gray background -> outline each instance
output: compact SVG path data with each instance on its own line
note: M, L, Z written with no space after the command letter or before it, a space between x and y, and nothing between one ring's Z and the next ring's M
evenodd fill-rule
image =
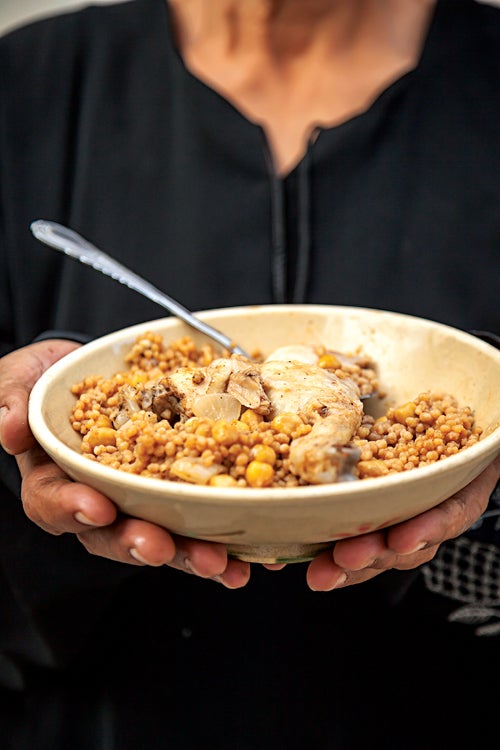
M116 2L118 0L0 0L0 34L33 19L39 18L57 13L92 4L100 4Z

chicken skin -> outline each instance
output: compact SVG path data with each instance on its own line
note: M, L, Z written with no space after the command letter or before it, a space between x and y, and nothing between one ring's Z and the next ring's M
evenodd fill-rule
M292 471L304 481L313 484L328 483L354 477L352 471L359 456L358 449L346 446L360 425L363 413L363 406L359 396L359 388L349 379L341 379L327 370L302 361L274 359L275 353L261 365L261 377L272 407L272 416L284 413L296 413L313 426L311 432L292 441L290 448L290 462Z

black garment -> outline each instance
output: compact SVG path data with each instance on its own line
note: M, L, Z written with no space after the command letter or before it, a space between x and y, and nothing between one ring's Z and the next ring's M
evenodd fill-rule
M156 305L39 245L30 235L29 224L35 218L50 218L68 224L176 296L191 309L295 299L281 276L290 244L309 268L303 297L306 302L360 305L414 313L467 329L471 327L499 332L498 243L500 232L498 205L498 115L499 109L498 10L465 2L439 2L418 68L390 85L366 112L335 128L321 131L306 157L284 184L272 176L262 128L250 123L219 95L188 73L173 46L165 0L136 0L130 3L93 8L40 23L9 35L1 46L2 104L2 215L4 251L0 316L3 350L26 343L47 328L69 329L95 335L164 314ZM297 209L287 217L285 199L296 194Z
M361 305L418 314L462 328L498 332L499 148L499 11L473 2L439 1L418 67L383 90L367 111L337 127L320 131L300 164L284 181L274 177L262 128L247 121L228 101L187 72L174 47L165 0L135 0L124 4L96 7L41 22L7 35L0 43L1 108L0 115L1 224L0 335L3 353L27 343L46 330L77 331L90 338L164 313L128 289L40 245L30 236L29 223L47 217L74 228L193 309L285 301ZM90 557L71 536L52 538L30 523L22 512L14 463L2 456L2 478L7 486L0 502L1 646L6 655L5 679L22 690L0 702L12 747L54 750L105 748L250 748L417 749L469 746L475 728L430 720L443 715L442 694L451 695L455 717L495 708L488 675L498 673L498 642L475 639L466 629L443 622L450 605L429 595L419 580L400 601L414 574L389 573L362 587L320 595L306 590L304 565L273 574L255 567L249 587L235 593L168 569L138 569Z

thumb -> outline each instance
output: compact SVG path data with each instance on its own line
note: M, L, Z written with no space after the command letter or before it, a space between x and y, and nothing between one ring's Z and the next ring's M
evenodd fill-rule
M32 344L12 352L0 359L0 444L7 453L18 454L32 447L35 442L30 430L28 422L28 402L30 393L35 383L50 366L67 354L81 345L67 340L52 339Z

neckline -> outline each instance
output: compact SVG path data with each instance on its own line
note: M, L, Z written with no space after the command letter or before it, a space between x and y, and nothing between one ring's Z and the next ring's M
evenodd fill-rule
M330 126L317 125L311 131L314 135L315 143L319 134L333 134L343 131L356 123L374 114L385 101L407 85L412 80L426 69L436 46L434 42L441 19L442 11L447 4L447 0L436 0L431 10L417 62L414 67L391 80L376 93L365 108ZM167 51L173 60L179 75L206 95L232 113L242 123L258 132L260 138L267 142L265 131L262 125L246 116L235 104L216 88L201 79L188 69L174 39L174 31L172 18L168 0L156 0L162 7L167 47ZM284 174L276 175L284 180L297 170L308 154L304 153L300 159ZM309 148L314 144L311 139Z

